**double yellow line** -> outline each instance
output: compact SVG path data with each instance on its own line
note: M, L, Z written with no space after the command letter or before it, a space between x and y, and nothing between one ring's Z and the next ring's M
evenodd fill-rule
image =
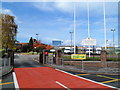
M0 83L0 85L5 85L15 83L13 82L9 82L5 83Z
M14 83L15 82L10 82L2 83L2 80L0 80L0 85L5 85Z

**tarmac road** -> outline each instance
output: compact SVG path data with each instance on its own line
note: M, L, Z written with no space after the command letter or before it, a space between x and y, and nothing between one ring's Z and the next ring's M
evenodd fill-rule
M34 58L38 57L38 55L19 55L19 54L15 56L15 62L14 60L15 66L15 68L19 68L30 67L43 67L43 65L39 63L34 61Z
M34 62L34 58L38 57L38 55L25 55L15 54L15 58L14 63L15 68L19 68L32 67L45 67L43 65L35 61ZM1 80L2 84L1 83L3 90L7 88L7 89L11 89L14 90L15 87L14 86L13 76L12 73L10 73L2 77L2 82Z
M119 80L120 78L118 76L112 75L113 76L109 75L106 75L106 78L105 75L101 75L101 76L96 74L92 75L94 74L79 73L73 72L69 72L69 71L67 72L71 73L75 75L79 75L78 76L93 80L99 82L104 83L102 84L106 84L120 88L119 85L120 80ZM45 67L45 66L41 64L36 60L34 59L39 57L37 56L39 55L21 55L17 54L19 55L15 55L15 63L14 61L15 65L15 68L19 68L32 67ZM10 73L9 74L3 77L2 80L2 84L3 90L6 88L9 89L7 88L11 89L10 88L13 90L15 88L13 79L13 75L14 74Z

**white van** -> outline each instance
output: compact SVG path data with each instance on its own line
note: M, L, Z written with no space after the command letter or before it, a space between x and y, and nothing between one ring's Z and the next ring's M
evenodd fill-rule
M86 54L89 54L89 51L91 55L92 53L93 55L93 48L88 48L86 50ZM90 49L90 51L88 50Z
M65 47L64 52L66 54L70 54L74 53L73 48L69 47Z
M96 54L101 54L101 50L103 49L99 48L96 48Z

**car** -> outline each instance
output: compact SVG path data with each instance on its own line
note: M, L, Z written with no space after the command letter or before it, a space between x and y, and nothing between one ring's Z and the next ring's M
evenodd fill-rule
M64 49L64 54L70 54L74 53L73 48L67 47Z

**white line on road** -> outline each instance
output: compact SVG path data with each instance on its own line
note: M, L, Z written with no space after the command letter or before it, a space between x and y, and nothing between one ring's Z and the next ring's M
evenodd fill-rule
M15 88L17 90L19 90L19 86L17 80L15 72L13 72L13 77Z
M81 77L78 76L67 72L59 69L55 69L62 72L63 72L72 76L76 76L75 77L83 79L88 81L102 85L112 88L119 89L116 87L112 86L100 83L92 80Z
M56 83L65 88L69 90L71 90L69 88L57 81L56 82Z

